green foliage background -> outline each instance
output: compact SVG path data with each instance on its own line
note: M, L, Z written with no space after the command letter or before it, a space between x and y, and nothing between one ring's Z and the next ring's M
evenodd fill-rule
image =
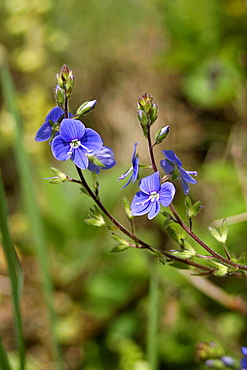
M3 0L0 4L0 64L7 58L17 91L18 105L23 124L23 142L31 162L32 178L26 178L27 184L35 189L48 241L47 248L55 290L54 297L59 341L62 347L63 361L66 369L102 370L107 369L147 369L147 328L150 315L148 297L150 271L156 268L159 279L158 335L156 342L160 369L204 369L195 360L195 345L200 341L219 341L227 353L240 358L240 345L246 345L246 316L243 312L244 303L228 305L227 297L220 302L210 294L215 284L230 295L235 294L247 300L245 282L235 278L210 279L212 286L197 287L189 276L168 266L161 266L143 251L133 250L111 255L114 242L106 231L88 226L84 222L92 203L74 184L51 185L43 179L52 176L49 167L57 167L72 177L77 176L71 162L56 163L47 144L34 142L35 133L54 104L53 99L54 75L64 63L74 70L76 81L71 103L71 111L75 111L83 101L97 99L97 107L83 122L98 131L104 139L104 143L114 149L117 163L116 167L100 174L101 196L105 205L127 225L122 207L121 198L125 194L130 200L137 188L136 184L122 191L117 179L129 166L134 142L140 140L141 130L136 120L135 101L144 91L152 94L159 107L159 115L155 130L169 124L171 131L167 139L156 150L157 159L161 158L160 149L173 149L182 158L185 169L198 171L198 185L190 187L193 200L201 199L205 206L195 223L195 229L202 238L222 254L207 229L210 224L217 225L217 220L228 216L230 225L228 247L237 256L246 251L246 206L247 202L246 173L246 29L247 21L245 0L129 0L121 1L105 0L73 1ZM51 349L51 335L45 309L39 258L34 248L27 213L23 204L23 198L14 150L15 128L13 117L1 97L0 124L0 164L9 206L9 222L13 239L23 267L25 281L22 302L23 325L28 357L28 369L53 369ZM0 333L12 362L16 361L16 347L13 334L13 320L10 305L10 291L4 257L0 257ZM176 247L163 231L161 216L151 224L143 217L137 220L138 233L157 246L171 249ZM148 163L146 144L143 139L138 145L141 162ZM176 208L183 214L183 196L177 183Z

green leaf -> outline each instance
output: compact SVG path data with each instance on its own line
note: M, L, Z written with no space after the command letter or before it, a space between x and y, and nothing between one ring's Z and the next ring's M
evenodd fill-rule
M225 245L226 239L227 241L228 231L228 225L226 217L222 222L221 231L222 240L224 241L222 241Z
M112 238L118 242L118 243L127 247L129 247L129 242L123 238L113 233L111 235Z
M118 245L111 250L112 253L116 253L121 252L129 248L129 246L125 246L122 244L120 244Z

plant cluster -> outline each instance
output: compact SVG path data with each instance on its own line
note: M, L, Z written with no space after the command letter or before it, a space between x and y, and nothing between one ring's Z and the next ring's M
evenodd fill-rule
M79 184L83 193L88 195L95 201L95 207L90 210L89 218L85 220L88 224L99 227L105 227L111 231L111 236L117 243L112 251L117 252L132 248L144 249L154 254L160 263L164 264L168 263L178 268L182 266L192 269L194 274L202 276L233 276L246 277L247 267L243 257L234 258L226 245L228 233L228 228L226 218L219 229L209 228L212 235L222 247L223 254L218 253L202 240L193 230L193 220L203 207L201 201L192 202L189 196L189 184L196 184L195 177L198 172L185 170L181 161L173 150L162 150L164 157L158 167L153 150L154 146L162 144L169 134L170 126L165 126L157 131L153 140L151 130L158 117L158 107L154 102L152 96L146 93L139 97L136 106L138 120L142 129L143 136L147 141L147 145L150 158L150 164L141 164L137 150L138 143L134 143L134 147L130 167L118 180L122 181L129 175L127 183L123 185L122 189L138 180L140 189L133 197L132 201L124 200L124 206L129 223L129 229L122 225L105 207L100 196L100 183L97 176L101 170L110 169L116 165L113 150L104 145L102 137L94 130L86 127L82 121L84 116L92 111L96 105L96 100L84 102L74 114L70 112L69 103L75 80L73 72L65 64L56 75L56 85L54 91L56 106L47 115L43 124L38 130L35 139L40 142L48 140L54 157L60 161L70 160L74 162L79 178L72 178L55 168L51 168L55 175L49 179L52 184L58 184L67 181ZM177 250L164 250L149 244L136 234L134 220L135 216L141 216L146 215L150 221L160 213L164 218L164 227L178 245ZM185 221L179 216L173 204L176 191L177 182L180 182L185 196L185 205L186 217ZM213 368L223 368L218 366L224 366L237 369L236 362L225 356L213 360L209 355L206 360L206 366ZM92 186L87 182L83 174L84 169L91 171L93 181ZM246 369L246 348L243 347L244 358L241 363L241 369ZM196 245L204 249L205 253L198 253ZM144 171L149 171L149 175L143 177ZM206 359L201 356L202 360Z

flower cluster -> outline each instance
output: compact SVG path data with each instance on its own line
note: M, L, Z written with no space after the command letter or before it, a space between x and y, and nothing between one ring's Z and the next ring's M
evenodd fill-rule
M91 128L87 128L78 118L92 111L96 104L96 100L83 103L79 108L74 117L67 109L66 99L70 97L74 82L73 72L66 67L68 66L63 66L60 72L56 76L57 83L54 94L58 106L53 108L46 117L45 121L36 133L35 140L40 142L50 140L52 153L57 160L64 161L70 159L74 162L76 166L83 170L88 169L93 172L97 173L102 169L108 169L112 167L116 164L113 151L108 147L103 146L103 141L98 133Z

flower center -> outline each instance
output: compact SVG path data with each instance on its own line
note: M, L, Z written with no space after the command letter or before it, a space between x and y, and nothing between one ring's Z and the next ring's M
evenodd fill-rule
M158 201L159 199L159 193L156 192L156 191L152 191L154 192L151 192L148 198L143 202L138 202L134 204L137 205L143 205L149 202L150 200L153 203Z
M157 191L152 191L154 192L151 192L149 197L148 200L150 200L152 202L157 202L159 199L159 193L155 192Z
M81 147L89 153L93 151L91 150L90 150L80 142L81 141L77 139L73 139L70 143L70 149L68 153L68 155L72 155L74 149L76 149L81 146Z

